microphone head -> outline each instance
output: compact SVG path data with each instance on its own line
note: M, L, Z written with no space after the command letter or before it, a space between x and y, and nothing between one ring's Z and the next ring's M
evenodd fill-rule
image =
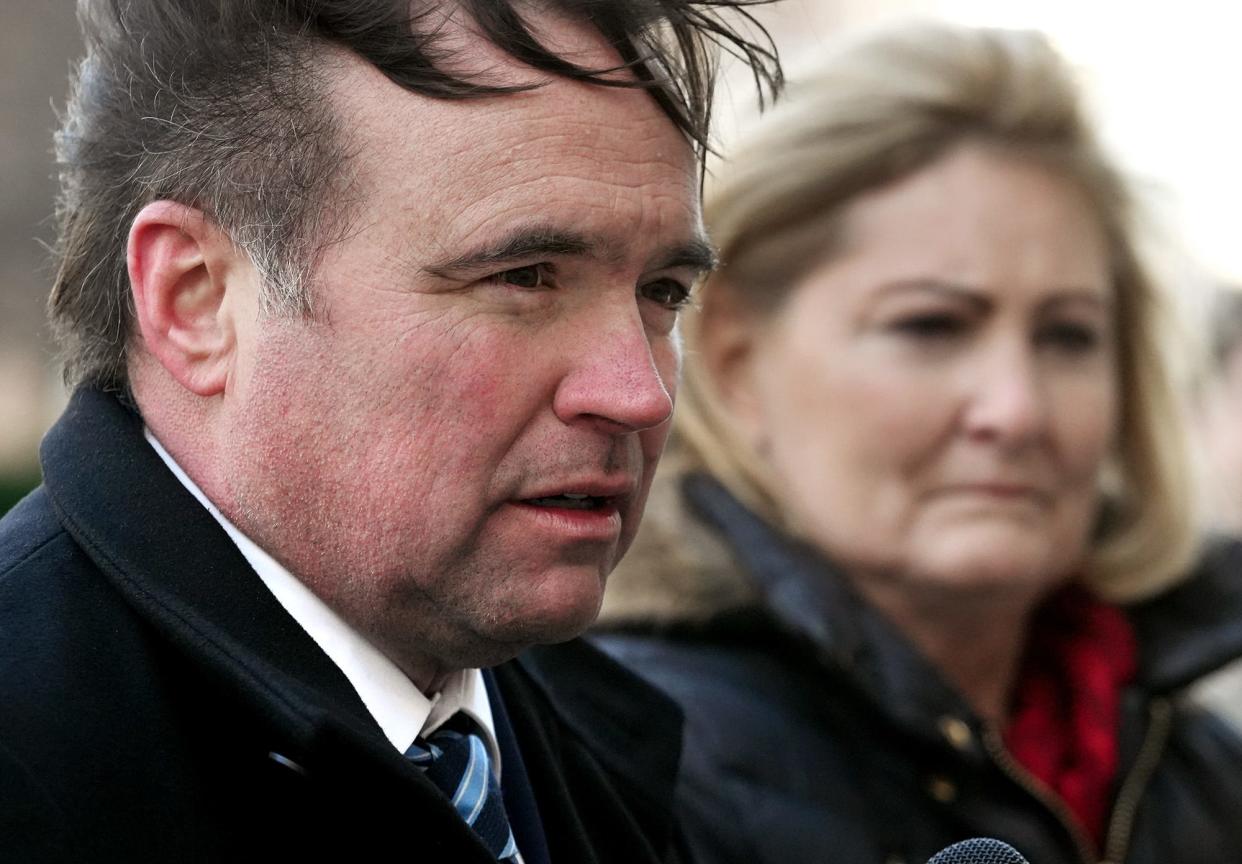
M991 838L972 838L955 843L942 850L929 860L927 864L1029 864L1025 858L1007 843Z

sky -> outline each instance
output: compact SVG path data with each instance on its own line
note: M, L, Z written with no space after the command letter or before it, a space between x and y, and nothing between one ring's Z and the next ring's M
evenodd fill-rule
M1150 191L1190 256L1211 279L1242 284L1242 121L1238 92L1242 79L1242 4L1217 0L1180 0L1176 3L1127 3L1104 0L941 0L924 6L937 14L965 23L1037 28L1046 31L1069 61L1080 69L1103 136L1113 150Z

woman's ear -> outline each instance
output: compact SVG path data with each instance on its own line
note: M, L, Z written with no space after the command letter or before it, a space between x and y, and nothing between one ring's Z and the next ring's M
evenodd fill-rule
M255 290L247 276L249 269L237 266L246 259L227 234L198 210L174 202L160 201L145 205L132 224L128 238L127 263L137 323L147 352L184 388L200 396L212 396L224 391L235 359L239 310L253 306L253 298L239 296Z
M762 349L762 338L765 328L765 317L739 298L729 284L721 282L704 299L699 315L697 336L699 361L709 383L731 418L739 424L739 430L746 440L756 443L763 435L762 411L756 362Z

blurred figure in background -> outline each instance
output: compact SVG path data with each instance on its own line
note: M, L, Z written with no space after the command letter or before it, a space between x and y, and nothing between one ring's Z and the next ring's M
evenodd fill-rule
M687 370L674 453L658 481L639 540L611 582L600 643L678 698L688 715L680 804L704 862L922 861L945 844L980 833L1009 841L1035 864L1078 861L1203 862L1235 858L1242 846L1242 744L1224 724L1182 699L1189 684L1242 654L1242 550L1231 544L1202 549L1192 523L1185 448L1160 339L1162 302L1136 247L1133 206L1122 177L1098 147L1065 64L1039 33L911 25L876 34L830 57L732 155L709 199L708 219L725 266L704 285L699 313L687 330Z
M1206 509L1215 527L1235 533L1242 531L1242 289L1221 289L1215 294L1210 317L1210 364L1196 408L1204 472L1206 476L1208 500Z
M1209 337L1207 364L1193 406L1197 449L1204 496L1203 508L1214 531L1236 534L1242 531L1242 289L1226 287L1215 292L1210 305L1207 330ZM1220 673L1209 677L1195 690L1203 703L1221 714L1242 731L1242 663L1235 663Z

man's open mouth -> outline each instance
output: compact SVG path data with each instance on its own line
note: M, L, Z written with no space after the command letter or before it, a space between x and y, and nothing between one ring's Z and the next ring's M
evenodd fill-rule
M522 502L532 506L584 510L597 510L609 505L611 499L606 497L600 497L581 494L568 494L537 498L526 499Z

